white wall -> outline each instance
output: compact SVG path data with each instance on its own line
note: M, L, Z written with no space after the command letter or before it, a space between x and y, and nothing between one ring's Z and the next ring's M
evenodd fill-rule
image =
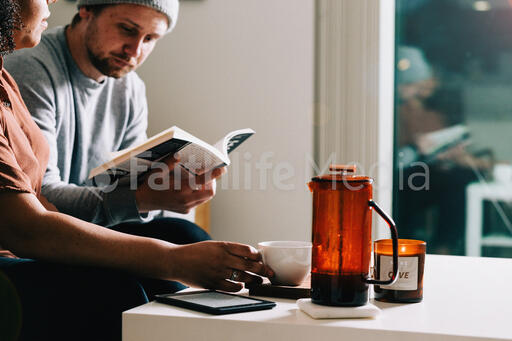
M314 82L314 0L198 0L181 2L180 18L176 29L161 41L151 56L140 69L139 74L146 82L150 109L149 135L155 133L171 125L177 125L210 142L214 142L232 129L252 127L257 134L240 147L239 153L233 152L235 161L218 187L218 192L212 204L212 233L214 238L255 244L259 241L277 239L310 240L311 205L306 183L310 176L313 140L312 129ZM75 10L75 4L62 1L52 6L51 24L61 24L69 22ZM257 161L264 155L270 155L271 168L264 173L258 171ZM284 181L272 181L274 171L286 175L287 169L295 172L292 177ZM266 174L266 187L261 178L262 174Z

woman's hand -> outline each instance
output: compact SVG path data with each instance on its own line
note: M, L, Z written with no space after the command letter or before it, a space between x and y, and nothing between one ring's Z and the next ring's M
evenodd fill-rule
M234 292L243 289L242 282L248 286L261 283L262 279L254 274L266 277L274 277L273 271L263 264L261 254L251 246L237 243L213 241L206 241L204 242L176 246L172 251L169 260L175 268L173 279L181 282L190 286Z

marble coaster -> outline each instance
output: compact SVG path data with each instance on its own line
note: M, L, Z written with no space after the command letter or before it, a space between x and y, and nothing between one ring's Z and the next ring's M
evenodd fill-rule
M370 303L363 306L353 307L338 307L317 305L312 303L310 298L297 299L297 304L300 310L306 313L314 319L337 319L335 318L343 319L366 318L376 318L382 311L376 306Z

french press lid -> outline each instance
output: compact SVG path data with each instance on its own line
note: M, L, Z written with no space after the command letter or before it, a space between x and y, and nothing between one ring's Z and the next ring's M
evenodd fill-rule
M356 172L356 165L343 165L331 164L329 168L330 174L323 175L317 176L312 178L312 181L319 182L337 182L360 183L372 183L373 179L367 176L357 175L353 174Z

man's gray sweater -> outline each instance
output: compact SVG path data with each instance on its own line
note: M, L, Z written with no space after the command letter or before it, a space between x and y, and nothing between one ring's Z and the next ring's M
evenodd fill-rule
M141 221L147 219L139 214L136 205L134 192L127 187L117 186L114 190L88 185L87 179L90 170L109 160L111 152L121 150L146 139L147 117L147 106L144 82L133 72L119 79L109 78L100 83L84 75L73 60L67 44L64 27L57 27L44 34L40 44L36 48L19 50L6 58L4 66L12 75L17 82L28 109L48 140L51 152L48 167L43 181L42 194L62 212L104 226L109 226L128 221Z

